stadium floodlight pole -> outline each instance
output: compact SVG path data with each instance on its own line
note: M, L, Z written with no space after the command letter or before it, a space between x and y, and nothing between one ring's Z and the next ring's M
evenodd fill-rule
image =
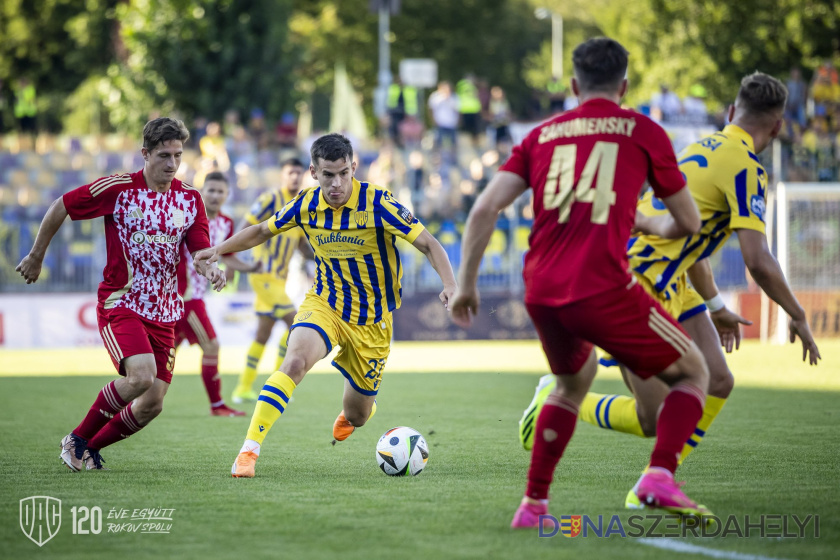
M377 118L382 118L386 113L386 102L388 89L392 82L392 75L390 69L390 16L391 8L389 0L378 0L378 7L379 20L378 27L379 68L378 77L378 85L374 95L374 112Z
M562 80L563 76L563 20L562 15L546 8L542 7L535 9L534 13L536 18L542 20L551 17L551 27L552 31L551 40L551 47L552 59L551 66L552 76L556 77L558 80Z

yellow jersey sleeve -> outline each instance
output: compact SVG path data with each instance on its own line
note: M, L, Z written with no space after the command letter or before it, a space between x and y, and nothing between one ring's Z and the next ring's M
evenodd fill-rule
M258 224L264 221L275 212L275 194L271 192L263 192L252 205L248 212L245 216L245 220L252 225Z
M750 158L745 166L743 157L737 159L733 158L729 161L730 165L721 166L719 177L719 187L724 195L730 210L729 228L733 230L740 229L750 229L765 233L765 222L767 179L767 174L755 155L748 151Z
M301 226L301 207L304 196L307 191L303 191L290 201L271 217L268 220L268 226L273 235L277 235L293 228Z
M411 243L420 235L425 228L416 217L413 216L409 210L395 199L388 191L384 191L382 195L382 200L380 205L381 211L382 225L386 231Z

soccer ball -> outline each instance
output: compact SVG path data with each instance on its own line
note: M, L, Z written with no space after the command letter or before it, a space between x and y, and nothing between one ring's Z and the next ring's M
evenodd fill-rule
M403 476L407 474L415 476L421 473L425 467L428 459L428 446L422 435L414 429L406 427L397 427L386 431L379 440L376 447L376 456L379 466L384 473L391 476Z

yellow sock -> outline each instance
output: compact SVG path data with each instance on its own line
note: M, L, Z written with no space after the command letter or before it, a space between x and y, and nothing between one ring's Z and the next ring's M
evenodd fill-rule
M247 353L246 364L245 368L241 374L239 380L238 385L236 390L246 392L251 390L257 375L257 368L264 349L264 345L255 341L251 345Z
M275 371L278 371L280 368L286 355L288 346L288 339L290 331L287 329L281 338L278 351L278 355L275 367Z
M684 446L679 459L680 465L686 458L702 440L706 432L723 407L727 399L707 395L703 414L694 432Z
M285 373L277 371L268 378L259 395L247 434L247 439L253 440L261 445L268 432L284 411L296 386L295 382Z
M618 395L607 395L589 392L586 396L579 410L579 419L598 427L635 435L645 437L640 424L636 410L636 401L633 397Z

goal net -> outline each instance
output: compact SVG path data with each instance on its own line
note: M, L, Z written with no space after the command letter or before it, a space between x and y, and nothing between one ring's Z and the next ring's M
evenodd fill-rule
M808 319L815 337L840 337L840 183L791 183L779 182L775 194L776 218L776 244L778 261L797 298L806 311ZM777 343L783 343L787 336L787 314L774 304L765 307L762 316L762 334Z

